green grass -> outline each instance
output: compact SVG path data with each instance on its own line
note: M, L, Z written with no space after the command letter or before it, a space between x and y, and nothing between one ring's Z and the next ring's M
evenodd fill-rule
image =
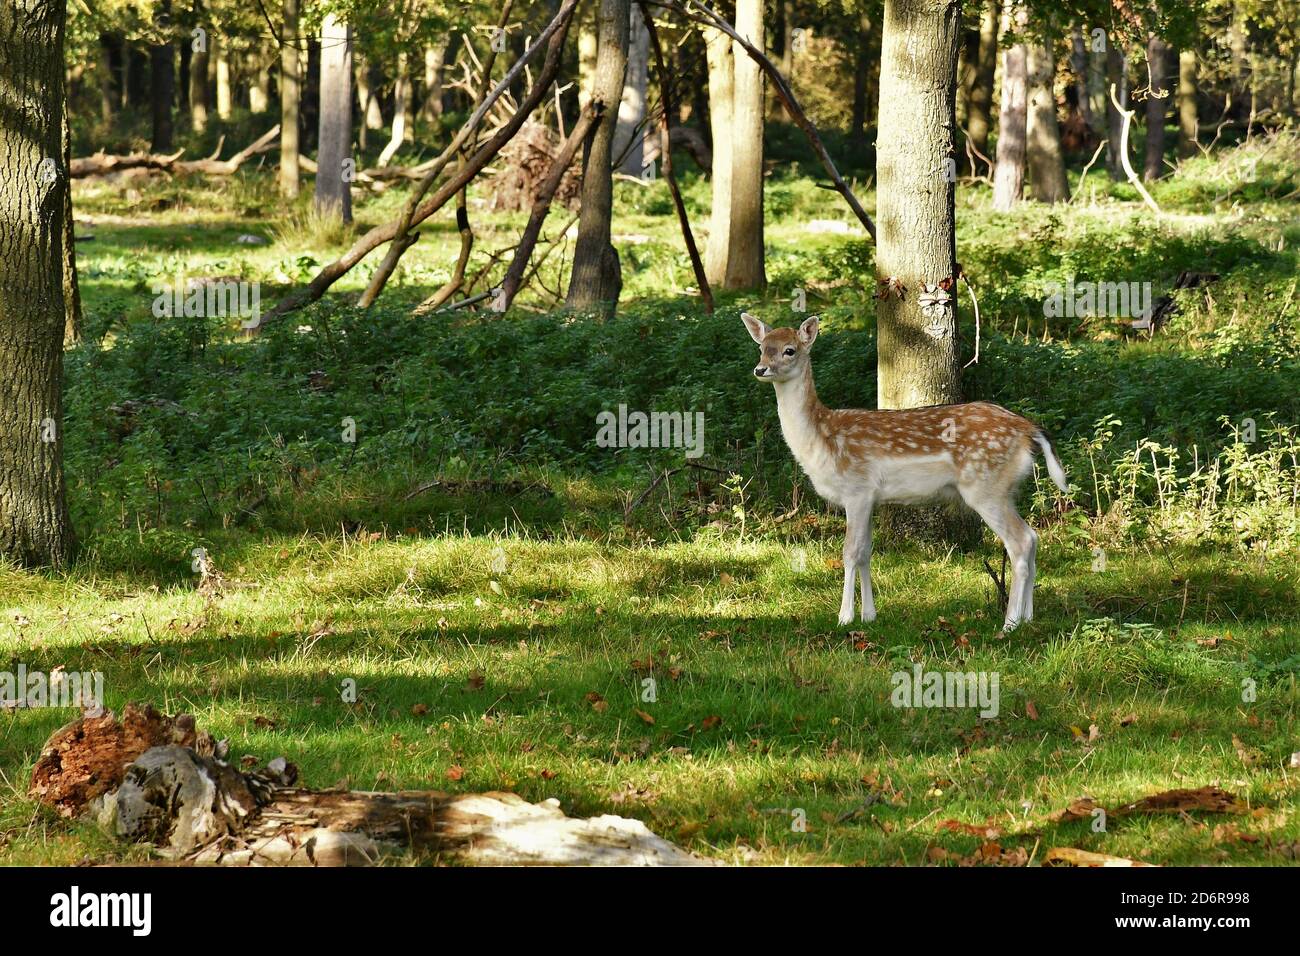
M230 321L154 320L151 287L177 272L262 281L264 306L347 245L277 196L269 173L252 168L231 179L78 183L79 260L90 341L67 354L65 457L81 556L65 574L0 569L0 668L102 670L110 708L146 700L230 739L234 756L288 757L310 787L510 789L534 801L557 796L570 814L623 813L709 857L747 863L918 864L972 856L983 841L948 822L997 827L1002 850L1037 864L1051 847L1072 846L1164 864L1283 864L1296 858L1300 626L1299 399L1300 217L1287 196L1300 172L1274 148L1254 179L1229 196L1241 155L1195 160L1153 190L1170 215L1154 224L1128 188L1094 171L1076 205L993 214L984 187L959 189L959 257L981 300L982 360L965 371L966 392L1028 413L1052 432L1074 487L1064 502L1035 476L1023 503L1042 536L1035 622L1007 636L984 560L999 562L991 535L971 554L884 533L874 561L879 620L868 626L836 627L843 521L818 504L781 443L770 395L751 382L752 346L734 316L741 306L786 323L795 288L825 317L816 360L821 396L833 405L867 405L875 393L874 262L865 238L809 231L808 220L849 218L809 164L782 163L767 186L768 294L720 296L717 317L701 316L664 185L617 185L616 237L626 282L619 317L607 324L562 314L546 291L529 290L514 313L410 318L410 309L448 277L459 241L448 213L427 224L378 306L363 315L349 305L379 260L374 255L335 287L336 295L246 343ZM0 711L0 859L18 864L145 859L144 848L114 846L88 824L60 820L24 795L38 748L72 711ZM1042 283L1064 278L1151 281L1158 297L1184 269L1221 274L1210 288L1184 294L1172 326L1152 341L1041 314ZM659 469L682 464L675 453L595 450L593 415L622 401L641 409L706 409L709 474L678 474L624 516ZM1105 833L1048 818L1082 795L1112 809L1161 790L1215 785L1239 794L1253 810L1239 818L1187 815L1112 818ZM999 674L1000 712L891 706L891 676L913 667ZM487 213L478 189L470 197L478 266L518 238L522 215ZM358 196L358 232L394 215L406 193ZM207 550L225 583L217 594L200 592L190 553ZM692 173L683 184L696 228L704 228L709 183ZM567 253L561 246L540 273L546 288L561 288ZM338 441L343 416L357 420L358 444ZM1239 441L1244 418L1258 421L1258 443ZM975 344L963 297L963 356Z

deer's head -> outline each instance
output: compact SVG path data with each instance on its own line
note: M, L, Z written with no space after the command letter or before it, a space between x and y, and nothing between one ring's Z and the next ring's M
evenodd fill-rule
M751 337L760 347L760 359L754 370L755 378L775 383L790 381L797 378L803 373L810 361L810 349L818 333L819 326L817 317L810 317L803 322L798 329L769 327L756 317L742 312L741 317Z

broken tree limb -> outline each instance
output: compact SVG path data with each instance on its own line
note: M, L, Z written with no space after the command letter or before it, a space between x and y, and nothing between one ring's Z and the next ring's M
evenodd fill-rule
M579 147L588 140L604 111L604 104L593 99L583 109L572 130L552 161L550 170L541 185L527 224L516 249L514 257L501 285L500 311L508 310L519 290L543 224L550 210L552 200Z
M160 169L172 173L194 173L208 175L233 175L248 159L275 148L281 127L277 124L248 146L227 160L219 160L214 157L220 153L220 144L211 157L192 161L180 161L183 150L169 156L154 154L134 154L123 156L99 154L89 157L71 160L69 175L73 178L84 178L132 168Z
M788 114L804 133L833 183L833 188L841 194L874 242L876 238L876 226L850 188L839 173L816 128L799 103L784 77L771 61L747 39L741 36L729 22L699 0L685 0L685 6L671 0L645 0L650 4L678 12L692 22L719 30L741 46L769 77Z
M661 155L663 172L670 191L698 288L704 303L706 313L712 315L714 311L714 301L710 285L693 234L686 209L675 176L672 158L672 135L669 117L675 113L672 98L672 83L668 75L657 30L648 6L638 0L641 14L646 26L651 49L654 53L662 100L660 115Z
M461 159L457 169L458 174L464 171L467 161L464 151L473 147L477 140L478 128L492 106L508 89L512 77L518 76L536 50L540 48L542 41L540 36L538 41L528 48L500 82L488 92L496 52L494 48L484 63L477 100L471 116L454 139L428 170L407 199L400 214L393 242L358 302L358 308L368 309L378 297L409 243L405 240L418 204L421 199L453 157L459 154ZM507 0L498 22L498 31L503 31L513 6L513 0ZM560 17L558 13L548 30L556 27Z
M1132 165L1128 151L1129 134L1135 111L1125 109L1119 102L1116 95L1116 85L1111 83L1109 91L1110 98L1113 106L1122 117L1122 128L1120 140L1119 154L1126 176L1150 209L1158 215L1162 215L1162 211L1137 174Z
M429 171L410 197L406 210L394 220L372 229L355 242L343 256L323 267L307 287L291 293L261 317L257 327L320 299L331 286L372 251L435 213L491 161L542 100L559 71L567 30L578 0L565 0L555 18L534 44L530 46L493 91L495 95L505 89L523 69L535 50L546 42L546 56L535 83L512 117L481 147L458 167L456 174L442 185L431 197L413 206L428 189L486 113L489 104L485 102L469 119L439 159L440 163Z

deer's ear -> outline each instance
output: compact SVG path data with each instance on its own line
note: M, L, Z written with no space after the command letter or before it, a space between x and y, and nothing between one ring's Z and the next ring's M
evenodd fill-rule
M811 346L818 334L819 328L819 320L815 315L805 320L801 325L798 331L798 337L800 342L806 347Z
M759 319L751 314L742 312L741 318L752 339L757 343L761 345L765 336L772 330Z

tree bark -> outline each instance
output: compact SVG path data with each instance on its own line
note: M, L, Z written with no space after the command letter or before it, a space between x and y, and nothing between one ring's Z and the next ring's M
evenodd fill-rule
M72 200L71 175L60 177L65 182L63 232L63 285L65 309L65 327L64 338L66 345L81 342L83 327L82 307L76 261L74 214ZM66 100L62 114L61 130L62 146L62 171L70 174L72 154L70 124Z
M249 87L249 109L252 114L262 114L268 111L269 107L270 87L270 65L264 50L259 48L255 52L257 67L255 75Z
M1010 211L1023 196L1027 129L1027 50L1024 43L1018 43L1004 50L998 139L994 177L993 208L999 211ZM1015 26L1018 32L1023 30L1026 14L1022 6L1015 16Z
M764 76L758 64L736 43L733 52L735 74L732 122L734 141L732 160L729 249L724 288L735 290L762 290L767 282L765 271L763 198L764 194L763 141L765 112L764 97ZM738 0L735 30L760 51L765 47L762 0Z
M321 24L320 89L320 104L316 185L314 198L317 209L323 213L340 216L345 224L352 221L350 177L344 178L344 162L350 158L351 126L352 33L350 24L329 13Z
M614 159L626 155L620 169L627 175L641 176L644 168L645 142L648 127L645 123L647 104L649 37L638 8L633 2L630 17L628 55L624 89L619 107L613 149Z
M1073 85L1078 111L1083 121L1090 130L1094 129L1094 118L1092 112L1088 80L1089 62L1088 52L1082 29L1077 27L1071 34L1071 68L1074 75Z
M1124 123L1123 114L1109 101L1107 107L1107 169L1112 179L1123 180L1126 176L1123 166L1123 158L1120 146ZM1106 54L1106 81L1108 90L1111 85L1115 87L1117 99L1124 108L1128 107L1127 57L1109 38Z
M298 39L301 0L283 0L282 10L283 19L279 85L281 104L279 185L281 193L288 198L297 198L300 188L299 152L300 75Z
M590 100L604 107L599 122L585 149L580 218L566 305L572 309L598 309L605 315L612 315L621 291L621 268L617 253L610 242L612 210L612 147L619 103L622 96L628 52L630 13L630 0L601 0L597 23L598 49Z
M974 74L968 105L967 133L972 146L982 155L988 155L988 140L991 118L991 108L997 59L1000 0L986 0L981 16L978 60Z
M734 74L732 41L724 32L705 27L706 52L709 81L709 110L712 145L711 212L705 255L706 275L711 286L720 287L724 283L730 246L732 178Z
M1163 173L1165 138L1165 116L1169 103L1167 76L1170 46L1158 37L1152 36L1148 41L1147 51L1151 82L1151 89L1146 104L1146 118L1147 132L1146 136L1143 179L1149 182L1159 179Z
M1179 120L1179 142L1178 147L1180 156L1187 157L1196 154L1199 130L1198 100L1198 59L1195 49L1188 48L1179 52L1179 82L1177 95Z
M62 361L66 316L64 300L64 254L68 177L58 158L65 155L61 116L65 113L64 56L66 5L60 0L16 0L0 5L0 86L4 91L5 107L0 113L0 436L0 556L29 567L66 565L75 550L63 479Z
M116 112L120 96L115 80L114 53L115 37L108 33L100 33L99 57L98 64L101 99L100 110L101 118L106 124L111 123Z
M585 8L580 22L578 35L579 107L584 108L591 99L594 87L598 50L597 13L601 6L598 0Z
M150 46L150 90L152 131L151 142L153 152L167 152L172 148L173 136L173 125L172 112L175 95L174 48L170 42ZM170 0L163 0L159 7L158 18L160 23L170 25Z
M1055 69L1055 61L1052 48L1035 42L1027 49L1027 158L1032 194L1035 199L1050 204L1068 201L1070 192L1067 180L1053 90Z
M959 6L940 0L885 0L877 170L878 222L877 279L891 289L901 283L906 292L884 292L877 304L878 348L878 407L905 408L959 401L960 385L957 349L954 181L942 174L943 162L954 153L956 63L959 27ZM924 290L950 284L947 306L923 315L920 301Z

